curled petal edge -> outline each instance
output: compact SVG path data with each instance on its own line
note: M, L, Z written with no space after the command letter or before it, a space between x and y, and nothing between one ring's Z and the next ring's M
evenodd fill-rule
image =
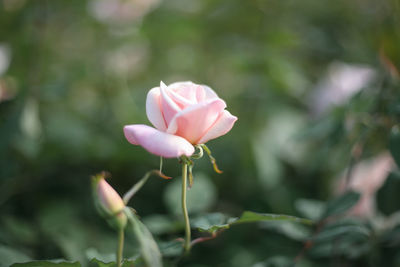
M206 143L208 141L224 135L230 131L237 120L237 117L233 115L228 111L224 110L214 124L206 133L198 142L200 144Z

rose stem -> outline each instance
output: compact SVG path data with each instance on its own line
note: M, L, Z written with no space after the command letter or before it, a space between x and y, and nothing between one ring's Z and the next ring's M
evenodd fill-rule
M124 242L124 229L122 228L118 230L118 239L117 256L117 267L121 267L122 261L123 248Z
M182 200L181 198L182 205L182 209L184 217L185 223L185 236L184 249L187 254L190 250L191 244L191 232L189 218L188 214L186 201L187 185L187 166L186 162L184 162L182 168Z

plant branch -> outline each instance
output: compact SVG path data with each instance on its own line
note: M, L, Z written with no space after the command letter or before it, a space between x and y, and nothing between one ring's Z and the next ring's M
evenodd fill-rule
M187 166L186 162L183 162L182 167L182 196L181 200L182 204L182 209L185 222L185 235L184 250L187 254L190 250L191 244L191 232L189 219L187 207L187 197L186 199L187 191Z
M122 262L123 258L122 255L123 255L124 237L124 229L122 228L118 230L118 243L116 260L117 262L117 267L121 267L122 266Z
M140 180L135 184L132 187L129 191L124 194L123 199L123 200L126 206L130 200L134 195L134 194L138 192L151 176L152 175L156 175L164 179L171 179L172 177L167 176L158 170L151 170L145 174L141 180Z

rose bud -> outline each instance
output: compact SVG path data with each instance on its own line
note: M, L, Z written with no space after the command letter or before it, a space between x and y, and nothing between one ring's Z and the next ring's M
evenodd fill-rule
M127 218L123 211L125 207L125 205L123 201L117 192L105 181L106 174L107 173L103 172L92 177L93 194L96 207L101 216L103 216L109 222L112 227L120 228L124 228L127 222Z

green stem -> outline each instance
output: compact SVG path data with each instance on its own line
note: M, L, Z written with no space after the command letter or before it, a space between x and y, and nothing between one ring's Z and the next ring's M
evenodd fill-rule
M187 208L186 198L187 188L187 165L184 161L183 163L182 170L182 200L181 198L182 204L182 209L184 217L185 223L185 236L184 249L187 254L190 250L191 244L191 232L189 218Z
M164 179L171 179L171 177L169 177L163 174L161 171L157 170L151 170L144 175L142 179L137 182L129 191L124 194L123 199L123 200L126 206L127 205L129 201L143 186L151 176L152 175L156 175Z
M117 267L121 267L122 265L122 260L123 260L122 256L123 252L124 238L124 229L122 228L118 230L118 239L117 256Z

